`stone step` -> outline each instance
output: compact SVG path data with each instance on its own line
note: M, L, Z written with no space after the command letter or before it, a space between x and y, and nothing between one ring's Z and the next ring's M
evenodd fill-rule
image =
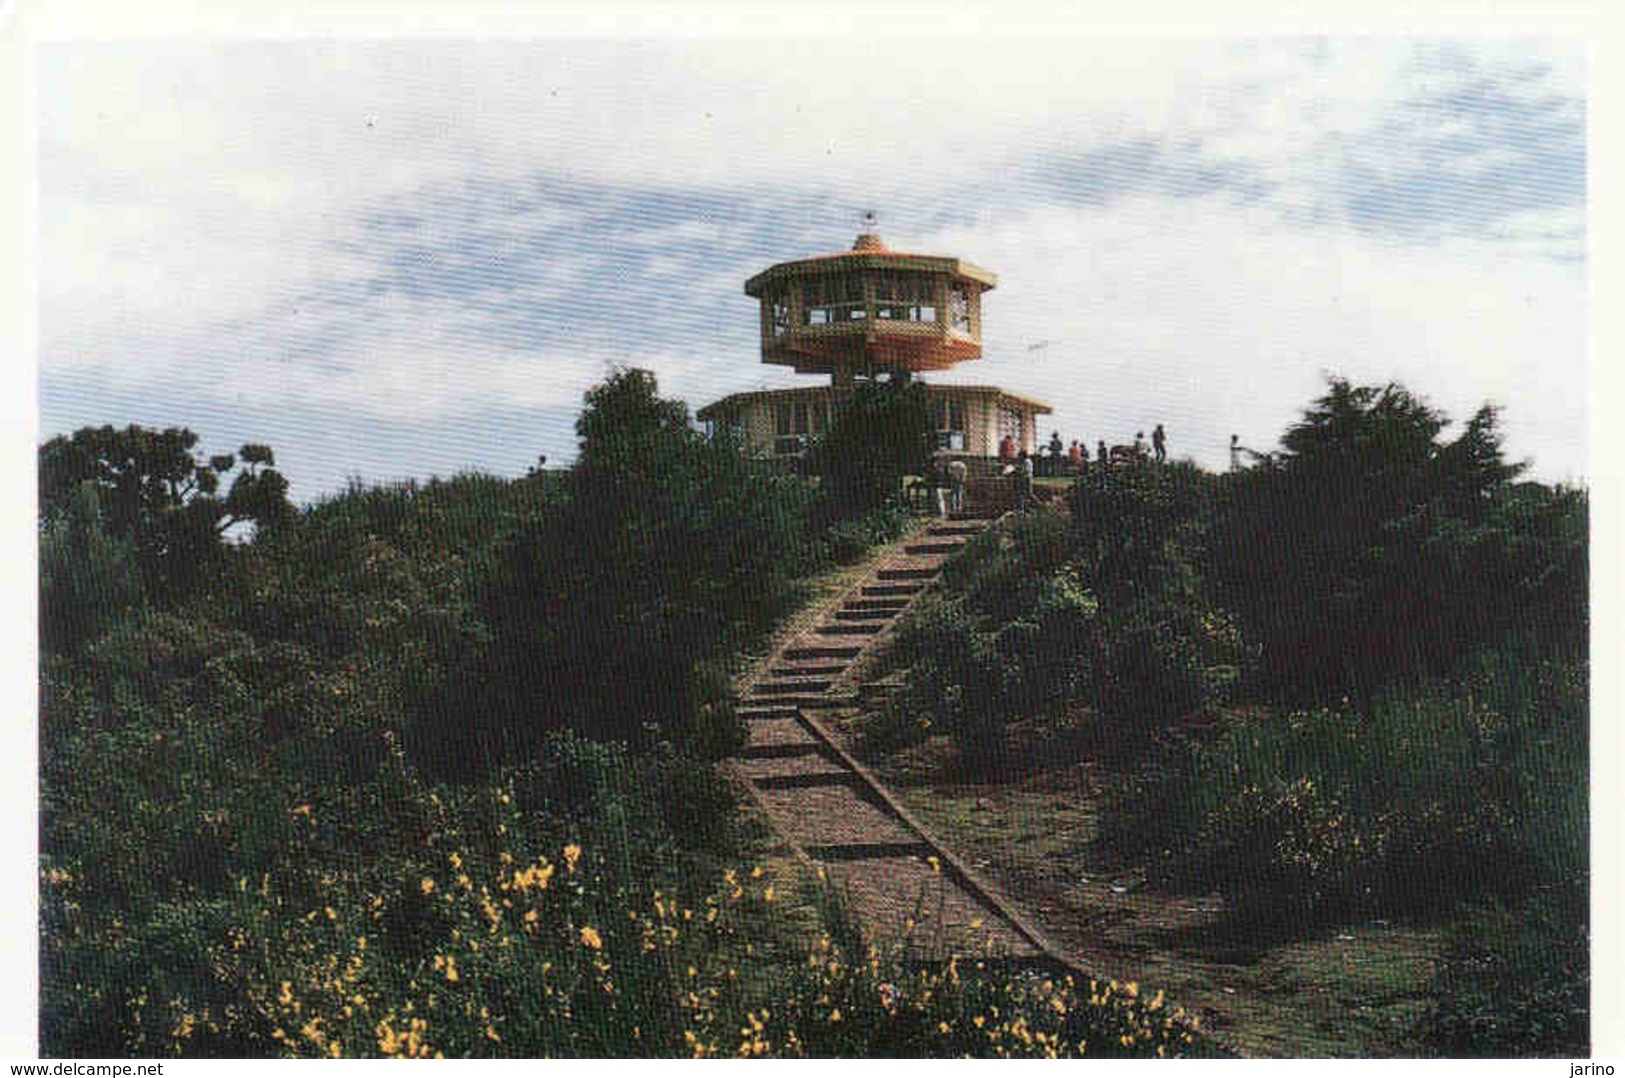
M736 704L735 713L740 720L751 722L777 719L796 718L799 709L794 705L781 704L769 701L742 701Z
M787 664L772 667L770 673L776 677L794 677L821 676L834 678L845 672L848 667L846 663L831 663L810 662L798 665Z
M821 787L861 784L861 779L852 771L838 766L827 768L819 766L801 770L795 770L780 774L768 774L750 777L759 789L770 790L807 789ZM805 757L787 758L771 762L800 766Z
M856 774L820 750L789 756L767 757L741 761L738 768L743 775L763 789L823 785L857 780Z
M740 754L744 758L791 755L822 752L822 744L798 719L790 718L756 720L749 724L747 744Z
M778 705L794 706L797 710L818 707L823 703L824 699L823 695L806 693L788 694L768 693L751 698L753 702L771 703Z
M945 524L931 525L927 530L927 536L974 536L984 530L983 525L979 524Z
M789 839L802 847L870 843L916 843L920 838L904 826L900 820L867 796L864 788L842 784L799 788L760 790L760 799L777 828Z
M849 659L856 658L862 650L861 645L814 645L789 648L782 653L782 658L791 661L818 659Z
M753 688L754 696L819 695L830 686L831 682L828 678L794 678L790 679L759 681Z
M802 711L837 710L856 706L860 702L856 693L850 692L838 694L831 692L814 699L801 701L798 705Z
M955 553L962 548L965 544L961 542L940 542L932 543L928 542L906 545L903 552L910 555L943 555Z
M849 599L843 604L842 609L859 610L882 610L894 612L898 612L906 608L910 599L906 596L897 596L899 597Z
M866 596L913 596L924 589L924 585L920 583L900 583L898 584L883 584L867 585L862 588L862 594Z
M932 567L898 567L880 569L876 575L879 580L886 581L902 581L927 580L937 576L939 569Z
M834 617L838 621L859 622L888 621L894 618L899 611L895 609L871 609L865 608L851 609L843 608L835 612Z
M814 632L826 636L841 636L874 635L879 633L886 628L888 624L842 623L818 626Z

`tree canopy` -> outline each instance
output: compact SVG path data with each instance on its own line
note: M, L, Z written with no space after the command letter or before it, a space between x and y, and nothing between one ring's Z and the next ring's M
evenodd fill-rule
M274 454L268 445L246 444L237 453L217 454L202 461L193 454L199 436L185 428L150 429L133 424L121 430L111 426L89 427L47 441L38 451L39 513L42 541L42 600L48 603L95 604L94 593L73 596L57 587L72 579L89 580L87 568L73 568L68 561L94 555L108 565L130 562L137 566L148 597L164 602L186 596L194 587L208 558L220 548L222 536L235 526L275 528L293 516L286 479L274 468ZM96 619L64 609L62 624L90 623ZM224 495L220 486L230 476Z

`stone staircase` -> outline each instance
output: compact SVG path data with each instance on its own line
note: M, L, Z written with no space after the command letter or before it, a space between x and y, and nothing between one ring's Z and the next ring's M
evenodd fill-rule
M810 627L790 638L763 661L742 685L737 712L749 728L748 742L733 765L777 831L796 852L837 884L863 931L874 940L900 942L913 960L942 960L953 954L1028 964L1070 965L1007 902L931 835L839 743L819 715L857 703L859 689L848 675L855 663L890 633L901 616L936 584L942 565L991 522L983 515L933 523L921 534L882 553L859 583L823 609Z

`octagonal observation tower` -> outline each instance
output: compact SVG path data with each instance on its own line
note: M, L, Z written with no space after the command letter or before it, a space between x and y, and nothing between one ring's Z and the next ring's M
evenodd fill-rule
M997 275L956 257L892 252L875 232L872 214L849 251L778 263L749 278L743 291L759 302L762 363L792 367L797 373L829 377L823 384L733 394L698 410L700 421L737 429L753 455L780 458L799 456L825 429L855 380L941 370L982 357L982 295L997 286ZM1048 405L992 386L927 385L937 417L939 447L970 459L1037 449L1036 416L1052 412Z
M834 386L849 384L855 372L861 375L902 369L918 372L944 369L981 356L981 294L997 286L995 274L957 258L893 252L873 231L859 234L850 251L777 264L750 278L744 292L760 301L762 362L791 366L799 373L830 375Z

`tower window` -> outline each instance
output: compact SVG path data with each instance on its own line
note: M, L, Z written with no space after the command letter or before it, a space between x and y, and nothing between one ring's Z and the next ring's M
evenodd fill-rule
M790 306L787 292L781 289L771 295L768 301L770 336L775 339L783 337L788 334L790 326Z
M955 287L950 290L949 299L950 328L969 333L971 328L969 293L963 288Z
M817 277L809 279L803 284L803 323L807 325L824 325L866 319L867 313L861 281L854 276L839 277Z
M896 321L934 322L937 318L935 291L932 279L926 275L914 273L882 273L875 278L875 309L877 318Z

